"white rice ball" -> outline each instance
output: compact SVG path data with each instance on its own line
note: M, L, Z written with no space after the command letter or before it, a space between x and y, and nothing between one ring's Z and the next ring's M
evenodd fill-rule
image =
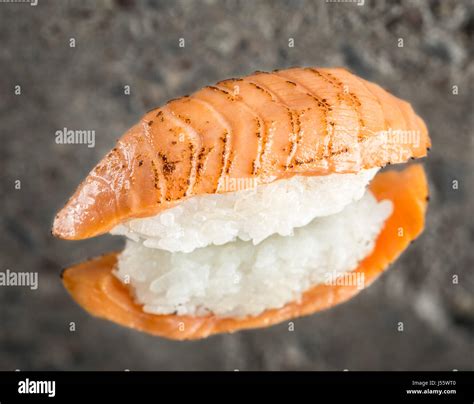
M392 209L391 201L378 202L368 190L361 200L347 205L340 213L315 219L304 227L295 228L291 236L274 235L254 246L252 235L259 239L263 236L256 228L238 227L241 234L252 241L239 240L221 245L195 249L192 253L172 252L147 247L145 243L128 241L125 249L119 257L116 276L130 284L138 303L143 304L145 312L156 314L171 314L200 316L212 313L224 317L238 317L259 314L267 309L281 307L300 298L304 292L316 284L332 282L339 276L355 269L360 261L373 250L375 241ZM302 226L308 219L309 200L300 205L296 198L291 198L292 204L282 211L280 206L269 205L279 213L272 218L255 218L256 223L263 223L288 235L295 225ZM222 243L229 238L230 230L216 236L206 231L206 242ZM279 183L275 188L275 200L285 199L286 186ZM319 207L318 214L323 212L320 200L330 198L326 195L318 195L313 192L312 196ZM196 213L189 216L184 213L175 220L181 221L186 217L193 222ZM231 206L221 201L225 213L231 215ZM261 207L270 201L261 195ZM342 201L333 195L338 210ZM331 212L331 206L327 206L324 212ZM195 231L202 234L201 228L197 227ZM278 220L283 221L285 225L279 226ZM251 209L249 204L242 212ZM203 202L195 202L203 208ZM219 220L225 223L224 215ZM245 200L238 200L245 206ZM356 193L350 192L352 199ZM213 231L218 231L219 225Z
M269 184L258 186L254 189L218 194L195 196L183 201L177 206L166 210L152 217L142 218L130 220L115 227L110 233L125 236L134 241L141 241L146 247L166 250L172 252L191 252L195 249L205 247L212 244L220 245L239 239L257 244L273 234L284 236L291 235L294 229L306 225L315 218L334 214L341 211L346 206L362 197L369 182L379 169L373 168L356 173L334 174L323 176L296 176L287 180L279 180Z

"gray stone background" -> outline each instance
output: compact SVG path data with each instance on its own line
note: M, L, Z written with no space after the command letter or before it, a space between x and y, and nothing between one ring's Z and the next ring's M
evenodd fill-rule
M0 171L2 178L0 236L1 270L39 271L39 290L0 286L0 369L131 370L333 370L474 369L473 172L473 40L474 18L472 1L365 1L363 5L317 1L40 1L36 8L27 4L0 4ZM89 316L68 297L59 280L60 268L121 246L124 241L108 236L86 241L69 242L53 239L49 233L53 217L91 168L113 145L115 140L148 109L219 79L294 65L345 66L410 101L429 126L434 146L425 164L430 179L431 199L425 232L380 280L345 305L295 321L295 330L289 333L287 324L192 342L174 342L142 334ZM59 145L53 140L56 129L95 129L97 146ZM131 85L131 96L123 94L123 85ZM14 180L21 179L21 190L14 190ZM21 85L22 95L13 94L16 84ZM76 332L69 332L69 322L76 322ZM179 38L185 38L185 49L178 46ZM398 38L404 38L404 48L397 47ZM404 323L404 332L397 332L398 322ZM69 47L70 37L76 40L76 48ZM453 275L459 275L459 284L452 284ZM459 95L453 95L452 85L459 87ZM287 47L289 38L294 38L294 48ZM460 184L456 191L452 186L454 179Z

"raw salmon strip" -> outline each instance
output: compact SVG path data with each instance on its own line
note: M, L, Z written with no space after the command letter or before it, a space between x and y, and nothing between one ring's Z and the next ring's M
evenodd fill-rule
M74 299L91 314L151 334L177 340L203 338L213 334L267 326L328 308L349 299L360 291L356 285L316 285L304 293L300 301L290 303L279 309L270 309L257 316L241 318L222 318L212 315L200 317L169 315L157 315L145 313L140 305L136 304L128 287L120 282L112 273L116 260L117 254L113 253L80 264L63 271L63 283ZM364 275L364 287L372 283L401 253L423 230L428 196L427 180L421 165L412 165L401 171L387 171L376 176L370 186L370 190L378 200L392 200L394 210L378 237L373 252L363 260L354 271Z

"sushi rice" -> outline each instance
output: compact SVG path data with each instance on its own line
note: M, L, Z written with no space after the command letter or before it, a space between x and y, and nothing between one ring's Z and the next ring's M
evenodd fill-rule
M225 194L196 196L184 201L177 206L150 218L131 220L116 227L111 234L125 234L128 239L125 249L119 256L115 274L123 283L130 285L136 300L147 313L201 316L211 314L223 317L240 317L257 315L268 309L281 307L290 302L299 300L303 293L317 284L331 284L356 268L359 262L373 250L375 241L392 209L391 201L377 201L365 187L379 169L375 168L352 174L333 174L325 176L297 176L258 187L254 190L243 190Z
M283 236L290 236L294 228L306 225L316 217L328 216L339 212L346 206L362 197L369 182L377 173L378 167L351 174L334 174L323 176L296 176L287 180L280 180L251 190L196 196L183 201L177 206L151 217L130 220L119 225L112 229L111 234L127 236L131 240L142 242L145 247L156 248L174 252L191 252L195 249L205 247L211 244L220 245L239 239L246 241L251 240L255 246L274 233Z

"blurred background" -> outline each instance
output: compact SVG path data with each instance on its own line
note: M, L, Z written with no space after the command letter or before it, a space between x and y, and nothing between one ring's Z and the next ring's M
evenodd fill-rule
M0 287L0 370L342 370L474 370L474 214L473 51L474 14L472 1L394 1L370 0L342 3L322 0L306 1L147 1L122 0L38 1L37 7L26 3L0 3L0 160L1 190L0 237L1 271L38 271L40 288ZM196 342L174 342L142 334L89 316L69 298L59 279L61 268L122 246L121 238L109 236L78 242L57 241L49 234L53 217L88 172L113 145L117 138L149 109L220 79L297 65L344 66L411 102L415 110L426 120L434 144L424 163L430 179L431 199L425 232L375 284L344 305L295 321L292 333L286 323L269 328L216 336ZM96 131L95 147L55 144L55 132L64 128ZM75 331L70 331L70 322L75 322ZM402 321L403 333L397 330Z

